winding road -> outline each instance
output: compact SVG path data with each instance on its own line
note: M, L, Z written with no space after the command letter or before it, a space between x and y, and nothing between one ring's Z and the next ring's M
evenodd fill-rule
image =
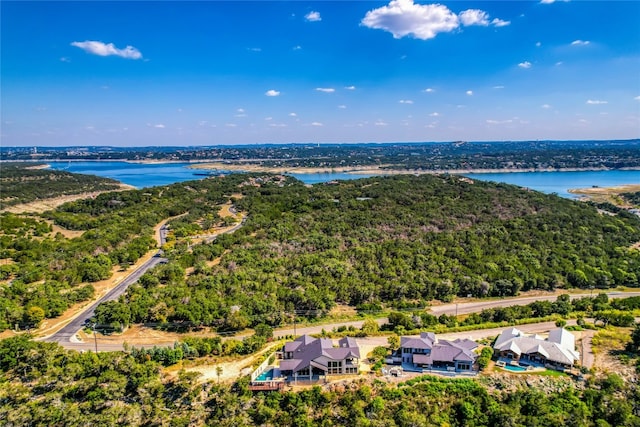
M43 341L52 342L57 342L66 348L80 350L85 350L93 348L93 344L89 343L79 342L74 338L78 331L93 317L96 307L100 304L108 301L117 300L126 290L131 285L138 281L141 276L151 269L160 264L168 262L163 256L163 252L161 248L147 261L134 270L102 297L84 309L78 314L67 324L56 332L42 339ZM233 233L243 226L248 216L242 215L241 222L227 229L206 237L207 244L211 242L219 235ZM168 231L166 223L169 219L160 223L156 236L158 241L158 246L161 247L165 244ZM107 346L100 345L102 350L115 351L122 350L122 343Z

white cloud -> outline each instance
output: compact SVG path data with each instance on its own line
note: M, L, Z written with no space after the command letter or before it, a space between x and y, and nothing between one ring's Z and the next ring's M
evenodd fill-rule
M555 2L557 0L541 0L540 3L541 4L551 4ZM557 1L569 2L569 0L559 0Z
M127 46L123 49L117 49L113 43L106 44L99 41L87 41L81 42L72 42L71 45L80 48L88 53L100 56L117 56L128 59L141 59L142 55L139 50L132 46Z
M294 46L292 49L295 51L300 50L303 48L299 45Z
M494 88L492 89L503 89L506 87L503 85L497 85L492 87Z
M345 109L348 107L345 105L338 105L338 108L341 109Z
M536 42L535 46L537 47L541 47L542 43L540 42Z
M224 126L233 128L237 127L237 125L233 123L228 123Z
M598 100L592 100L590 99L586 101L586 104L591 105L599 105L608 104L608 101Z
M590 41L586 40L588 41L580 40L579 39L572 42L571 43L572 46L586 46L590 44Z
M282 123L273 123L269 124L270 127L274 127L278 128L287 127L287 125Z
M525 61L518 64L518 67L525 69L527 69L531 68L532 64L528 61Z
M375 122L375 126L386 126L389 124L381 120L379 120Z
M433 88L427 88L422 91L426 93L431 93L435 91Z
M270 121L274 119L271 117L265 117L264 120L266 121Z
M305 15L305 20L309 21L310 22L314 22L321 21L322 18L321 17L320 13L316 11L312 11Z
M333 88L324 88L318 87L314 90L321 92L327 93L331 93L335 92L335 89Z
M502 27L507 26L511 24L511 22L509 21L502 20L498 18L494 18L491 22L492 25L499 28Z
M348 86L344 87L344 89L349 90L356 90L356 87L352 85L353 86Z
M436 112L432 112L434 113L430 113L429 116L432 117L439 117L440 115L440 113Z
M318 122L313 122L312 121L311 126L315 126L318 127L325 126L322 123Z
M245 110L243 108L239 108L235 111L238 113L245 113Z
M466 95L471 96L473 95L473 91L471 90L467 90L466 93Z
M558 66L563 65L563 62L561 61L559 61L555 63L555 66Z
M541 108L545 109L549 109L552 108L551 105L547 104L543 104L542 106L541 104Z
M510 119L506 120L490 120L486 120L487 125L488 124L508 124L513 122L514 121Z
M165 127L165 125L163 124L156 124L152 126L155 128L164 129Z
M469 9L460 13L459 17L461 21L464 26L478 25L483 26L489 26L489 15L485 12L481 10L477 9Z
M292 112L288 114L290 115L288 116L293 117L297 117L297 114L294 112Z
M425 40L433 38L440 32L450 32L459 27L459 17L445 6L437 4L422 5L414 4L413 0L392 0L388 5L368 11L360 24L373 29L381 29L391 33L397 39L410 35L418 39Z
M640 95L635 97L634 96L634 100L640 101Z
M71 62L70 58L66 57L61 57L60 60L62 62L67 62L67 63Z
M275 97L280 95L280 92L276 90L271 89L266 92L265 91L265 95L271 97Z
M413 100L406 100L402 99L402 100L397 101L402 104L413 104Z
M511 23L497 18L490 22L489 14L481 10L475 9L468 9L457 15L444 5L438 4L415 4L413 0L392 0L388 5L368 11L360 24L373 29L381 29L391 33L394 38L398 39L409 35L417 39L426 40L434 38L440 33L446 33L456 30L462 25L467 26L474 25L487 26L491 24L497 27L502 27Z

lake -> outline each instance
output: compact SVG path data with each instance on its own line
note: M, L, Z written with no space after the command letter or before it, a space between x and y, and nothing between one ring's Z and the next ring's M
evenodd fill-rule
M636 170L608 170L610 171L530 172L482 173L464 174L469 178L488 181L502 182L517 185L546 193L554 193L567 198L576 198L567 191L574 188L607 187L628 184L640 184L640 171ZM202 179L207 171L187 168L192 163L133 163L121 161L73 161L71 162L49 162L50 167L57 170L64 170L75 173L90 174L111 178L138 188L150 187L197 179ZM312 184L336 180L345 180L363 178L372 175L363 175L343 173L316 173L314 174L290 174L296 178L308 184ZM223 174L229 171L218 171Z

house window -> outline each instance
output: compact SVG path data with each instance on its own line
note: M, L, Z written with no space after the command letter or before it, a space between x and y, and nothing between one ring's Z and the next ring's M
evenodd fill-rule
M342 362L340 361L329 361L328 364L328 373L331 374L338 374L342 372Z
M349 374L357 374L358 370L358 368L356 367L347 367L346 369L346 373Z

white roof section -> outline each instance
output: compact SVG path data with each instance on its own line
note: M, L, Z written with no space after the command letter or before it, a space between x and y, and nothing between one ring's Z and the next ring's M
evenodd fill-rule
M549 339L545 340L536 335L532 336L526 336L520 331L515 328L508 328L497 339L494 345L494 349L501 351L510 351L517 355L526 354L533 354L537 353L545 357L547 360L567 365L571 365L579 359L579 354L575 349L575 337L568 331L562 328L552 330L549 334Z

